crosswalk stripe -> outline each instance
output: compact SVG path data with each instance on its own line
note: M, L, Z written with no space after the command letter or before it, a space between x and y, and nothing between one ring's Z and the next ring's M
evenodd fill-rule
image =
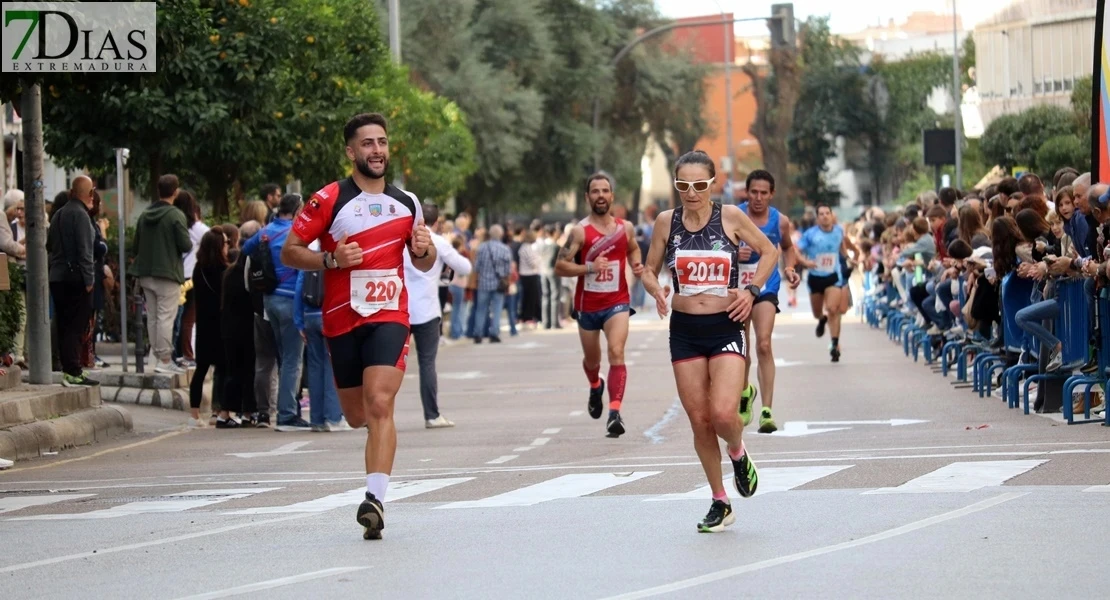
M436 509L485 508L516 506L528 506L553 500L581 497L661 473L659 470L624 474L612 473L586 473L565 475L533 485L479 500L456 502L436 507Z
M796 488L854 466L855 465L834 465L832 466L814 466L771 468L760 468L758 472L759 478L757 495L762 495L768 493L786 491ZM707 485L687 493L666 494L645 499L644 501L649 502L680 500L696 500L705 501L712 497L711 487ZM723 482L726 491L735 489L732 478L728 476Z
M52 494L48 495L0 497L0 514L11 512L31 507L45 505L79 499L96 495L94 494Z
M11 520L85 520L113 518L148 513L174 513L208 506L265 492L277 490L282 488L249 488L241 489L195 490L176 494L165 495L156 500L133 502L105 509L82 513L41 515L10 519Z
M1102 485L1100 486L1095 486L1082 490L1085 492L1106 493L1110 493L1110 485Z
M366 487L364 486L356 489L290 505L251 508L228 513L245 515L262 514L310 513L321 512L360 504L365 497ZM392 502L439 490L454 485L472 480L471 476L470 477L448 478L391 482L386 495L386 502Z
M915 493L967 492L986 487L1000 486L1007 481L1049 461L1045 460L1012 460L1010 461L984 461L952 463L909 481L895 488L883 488L864 492L864 494Z

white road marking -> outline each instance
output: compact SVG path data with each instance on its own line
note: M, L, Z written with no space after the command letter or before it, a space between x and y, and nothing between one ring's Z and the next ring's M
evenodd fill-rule
M786 421L780 429L768 435L776 437L799 437L824 433L851 429L847 427L818 428L810 429L808 423L795 421Z
M893 538L931 526L973 514L1025 496L1025 493L1009 493L975 503L960 509L911 523L862 538L723 570L625 594L609 597L604 600L631 600L668 594L702 585L777 566L874 543Z
M268 457L308 453L322 452L324 450L301 451L300 448L312 443L311 441L301 441L283 445L273 450L264 452L232 453L226 455L247 459L251 458Z
M356 489L290 505L280 506L258 507L231 512L227 514L241 514L245 515L268 514L317 513L360 504L365 497L366 487L362 486ZM386 495L386 503L404 499L435 491L454 485L473 480L469 477L452 478L391 482Z
M546 429L541 432L545 435L551 435L558 434L561 430L561 428L548 428L550 429Z
M31 507L45 505L79 499L96 495L94 494L53 494L51 495L19 496L5 497L0 497L0 514L11 512Z
M803 361L790 361L783 359L779 358L775 358L775 364L777 368L784 368L807 364Z
M786 491L793 489L852 467L853 465L835 465L833 466L813 466L774 468L763 468L759 470L759 483L757 493L759 495L775 492ZM644 499L648 502L679 500L695 500L704 501L712 497L711 487L707 485L687 493L670 494ZM735 489L731 476L723 480L726 491Z
M523 447L514 448L512 452L525 452L533 450L537 447L535 446L527 446Z
M571 411L569 414L570 417L574 417L581 416L586 413L583 412L585 411L577 410L575 411Z
M634 361L626 360L624 364L624 366L629 367L635 366L636 362Z
M1101 486L1094 486L1083 490L1084 492L1105 493L1110 493L1110 485L1103 485Z
M1048 460L985 461L952 463L909 481L895 488L883 488L864 492L864 494L920 493L968 492L985 487L996 487L1015 477L1044 464Z
M288 585L366 569L370 567L339 567L250 584L227 589L179 598L179 600L212 600L240 595L257 591L266 590Z
M540 437L532 440L531 446L541 446L545 445L549 442L551 438L547 437Z
M660 420L643 433L654 444L660 444L664 439L660 433L667 424L677 416L682 409L680 399L676 396L674 401Z
M519 455L504 455L497 458L487 462L486 464L493 464L493 465L506 463L519 457Z
M638 351L633 351L628 353L628 357L638 357L642 356L642 352Z
M464 372L456 372L438 373L438 378L442 380L471 380L489 377L481 371L466 371Z
M175 513L208 506L232 500L245 498L260 493L277 490L282 488L249 488L243 489L196 490L175 494L166 495L157 500L132 502L105 509L82 513L40 515L9 519L10 520L82 520L103 519L154 513Z
M511 348L520 349L535 349L547 347L549 345L536 342L525 342L527 343L507 345L507 347Z
M565 475L530 486L514 490L498 495L474 501L457 502L435 507L436 509L487 508L518 506L528 506L554 500L581 497L661 473L661 471L623 473L594 473Z
M1093 441L1091 442L1053 442L1031 443L993 444L927 446L882 448L865 448L764 452L758 454L763 458L771 456L790 455L825 454L834 454L841 455L850 453L937 450L966 449L1012 447L1037 447L1091 445L1099 445L1110 444L1110 441ZM604 459L608 461L653 460L691 460L696 459L696 455L662 455L654 456L620 457ZM1039 454L1051 453L1047 451ZM306 473L314 475L318 473Z

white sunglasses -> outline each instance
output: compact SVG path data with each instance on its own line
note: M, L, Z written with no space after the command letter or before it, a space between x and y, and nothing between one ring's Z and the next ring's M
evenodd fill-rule
M715 180L715 177L707 180L693 181L691 182L675 179L674 186L677 191L681 193L686 193L692 188L694 191L699 193L707 191Z

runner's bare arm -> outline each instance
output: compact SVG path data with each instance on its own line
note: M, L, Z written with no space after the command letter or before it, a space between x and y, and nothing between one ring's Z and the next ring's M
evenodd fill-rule
M555 266L555 272L557 276L564 277L578 277L588 273L588 266L578 264L574 262L575 257L584 242L584 229L580 226L576 225L570 231L564 244L559 252Z
M432 241L429 230L425 225L423 219L420 219L413 231L412 237L407 245L407 247L411 261L414 267L422 272L428 272L434 265L438 255L435 245Z
M661 288L658 277L663 264L665 249L669 232L670 222L673 211L668 209L658 215L653 229L653 233L641 280L644 286L646 293L654 297Z
M777 266L780 254L779 250L739 207L731 205L724 205L722 209L726 225L733 232L760 256L757 269L751 284L761 287L766 283Z
M628 262L632 269L635 276L640 278L643 268L642 263L643 259L639 244L636 239L635 228L630 222L625 222L624 226L628 243L628 248L627 252Z
M857 261L860 259L862 253L856 244L851 240L847 234L845 234L842 239L841 250L842 253L846 253L847 250L851 250Z
M290 231L281 252L280 257L282 264L290 268L305 271L325 270L324 259L324 252L316 252L308 248L308 243L300 237L297 233Z
M798 262L798 253L791 236L793 231L793 228L789 220L780 217L780 236L781 240L780 245L781 249L784 254L785 266L785 270L795 270Z

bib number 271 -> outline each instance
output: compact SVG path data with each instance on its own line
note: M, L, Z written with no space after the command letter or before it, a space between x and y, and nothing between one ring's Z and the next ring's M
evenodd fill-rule
M396 271L388 270L366 270L351 272L351 308L365 318L382 310L399 310L399 299L403 284Z

